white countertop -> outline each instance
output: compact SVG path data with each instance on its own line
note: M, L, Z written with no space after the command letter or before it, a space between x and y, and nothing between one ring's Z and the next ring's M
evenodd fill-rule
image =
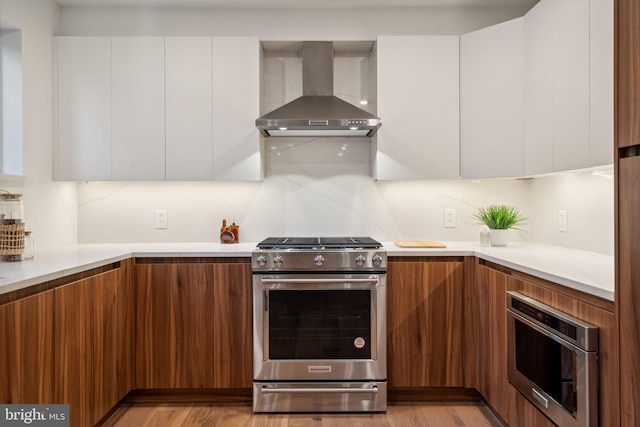
M608 300L614 301L614 257L596 253L536 243L512 242L506 247L481 247L478 242L445 241L447 248L421 249L409 249L396 247L393 242L382 242L389 256L474 256ZM0 263L0 294L10 292L132 257L250 257L252 250L256 247L256 242L233 244L211 243L102 244L83 244L66 247L54 251L37 252L35 259L12 263Z

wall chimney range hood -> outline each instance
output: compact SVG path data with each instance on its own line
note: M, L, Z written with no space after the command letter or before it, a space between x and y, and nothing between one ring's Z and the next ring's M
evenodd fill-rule
M373 136L381 125L381 119L333 95L333 62L334 54L332 42L302 42L303 95L287 104L257 119L256 126L264 136L353 136L368 137Z

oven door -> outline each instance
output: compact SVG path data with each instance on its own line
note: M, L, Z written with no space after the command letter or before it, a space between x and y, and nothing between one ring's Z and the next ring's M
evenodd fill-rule
M254 330L254 379L271 381L334 380L386 380L386 274L362 274L300 274L254 275L253 286Z
M597 352L584 350L541 327L515 312L507 310L508 346L508 381L556 424L564 426L598 426L597 381Z

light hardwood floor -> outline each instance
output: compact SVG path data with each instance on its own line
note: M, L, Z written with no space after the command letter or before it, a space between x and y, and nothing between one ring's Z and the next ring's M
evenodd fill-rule
M253 414L250 404L138 404L124 405L103 425L107 427L323 427L345 426L350 427L497 427L503 426L483 403L437 403L412 403L390 404L386 413L335 414Z

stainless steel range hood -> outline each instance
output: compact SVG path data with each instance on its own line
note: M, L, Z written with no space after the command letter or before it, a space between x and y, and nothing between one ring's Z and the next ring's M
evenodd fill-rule
M257 119L256 126L264 136L373 136L381 125L381 119L333 95L333 42L302 42L303 89L303 95L287 104Z

